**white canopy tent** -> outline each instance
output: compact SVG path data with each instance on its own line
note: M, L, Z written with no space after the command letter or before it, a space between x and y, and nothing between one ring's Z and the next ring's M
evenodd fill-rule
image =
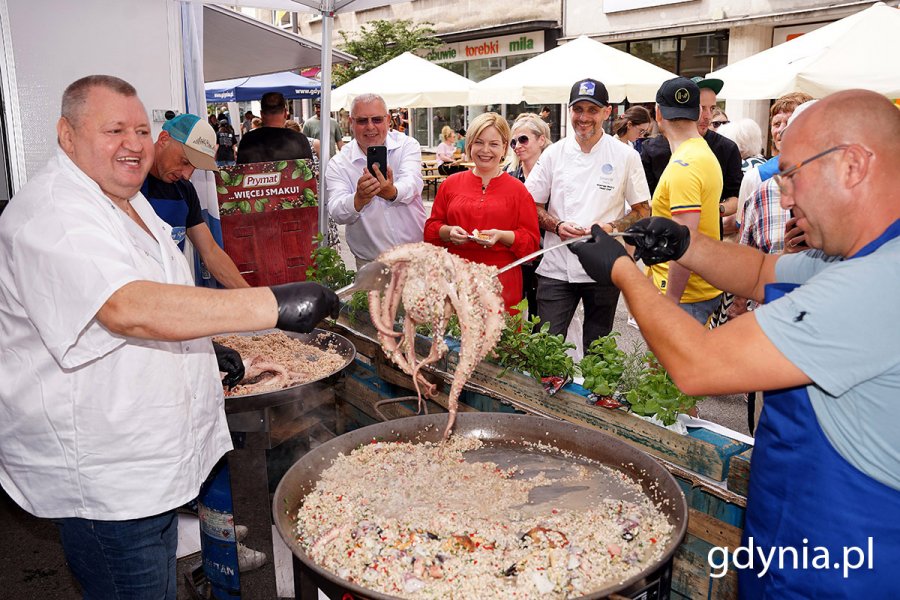
M366 93L376 93L383 97L389 107L406 107L413 108L462 105L469 104L470 93L475 84L470 80L413 54L406 52L337 88L331 92L332 107L348 109L356 96Z
M730 65L707 75L724 80L724 86L718 97L726 99L757 100L775 99L789 92L802 91L819 98L836 91L854 88L868 89L892 98L900 98L900 69L897 64L897 58L900 54L900 10L879 2L871 7Z
M676 75L641 59L586 37L582 36L572 41L536 56L476 84L473 90L471 103L478 104L505 103L513 104L524 101L530 104L566 103L573 84L580 79L591 77L604 83L613 102L620 102L627 98L631 102L653 102L660 84Z

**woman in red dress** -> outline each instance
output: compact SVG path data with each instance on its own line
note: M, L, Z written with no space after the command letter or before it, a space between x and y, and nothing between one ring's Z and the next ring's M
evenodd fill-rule
M501 165L506 155L510 139L510 129L504 118L497 113L484 113L473 120L466 134L466 153L476 165L471 170L454 174L447 178L438 189L430 217L425 224L424 241L447 248L450 252L468 260L498 267L502 267L538 249L539 245L539 231L534 200L521 182L502 170ZM508 311L522 299L522 273L518 267L499 276L503 289L503 297Z

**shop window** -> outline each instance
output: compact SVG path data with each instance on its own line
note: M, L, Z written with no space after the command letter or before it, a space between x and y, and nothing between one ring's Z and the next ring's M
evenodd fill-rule
M466 76L471 80L475 82L479 82L502 71L503 69L503 58L490 58L467 61L467 72Z
M613 43L609 45L618 49L624 50L635 56L669 71L686 77L703 76L712 71L727 65L728 44L729 39L727 30L712 33L690 36L681 36Z
M672 43L659 43L664 40L646 40L630 42L629 47L630 53L635 56L671 72L677 72L677 47L673 39Z
M679 73L686 77L703 76L727 64L728 40L727 33L723 32L681 37L681 56Z

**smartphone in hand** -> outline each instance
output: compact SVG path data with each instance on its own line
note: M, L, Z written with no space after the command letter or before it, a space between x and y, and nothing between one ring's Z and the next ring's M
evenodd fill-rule
M387 151L386 146L382 145L377 145L367 147L367 168L373 177L377 177L374 170L374 165L378 165L378 168L383 177L387 178Z

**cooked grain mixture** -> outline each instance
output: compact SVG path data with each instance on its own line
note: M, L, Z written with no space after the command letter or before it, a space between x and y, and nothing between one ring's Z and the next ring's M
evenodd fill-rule
M517 465L504 469L491 462L466 461L463 453L483 447L477 439L455 436L443 443L374 442L339 458L325 472L298 512L297 539L314 561L346 580L385 594L417 599L567 598L580 596L627 579L660 558L673 528L665 517L625 474L609 468L609 473L633 491L637 502L599 498L577 511L551 504L536 512L528 497L537 487L576 483L589 476L586 468L574 467L567 479L549 479L544 473L525 479Z
M244 379L234 388L225 391L225 396L235 396L275 391L285 388L317 380L335 372L344 364L345 359L333 348L328 347L324 350L288 336L281 331L267 334L247 336L236 335L213 338L216 342L235 350L241 355L245 369Z

